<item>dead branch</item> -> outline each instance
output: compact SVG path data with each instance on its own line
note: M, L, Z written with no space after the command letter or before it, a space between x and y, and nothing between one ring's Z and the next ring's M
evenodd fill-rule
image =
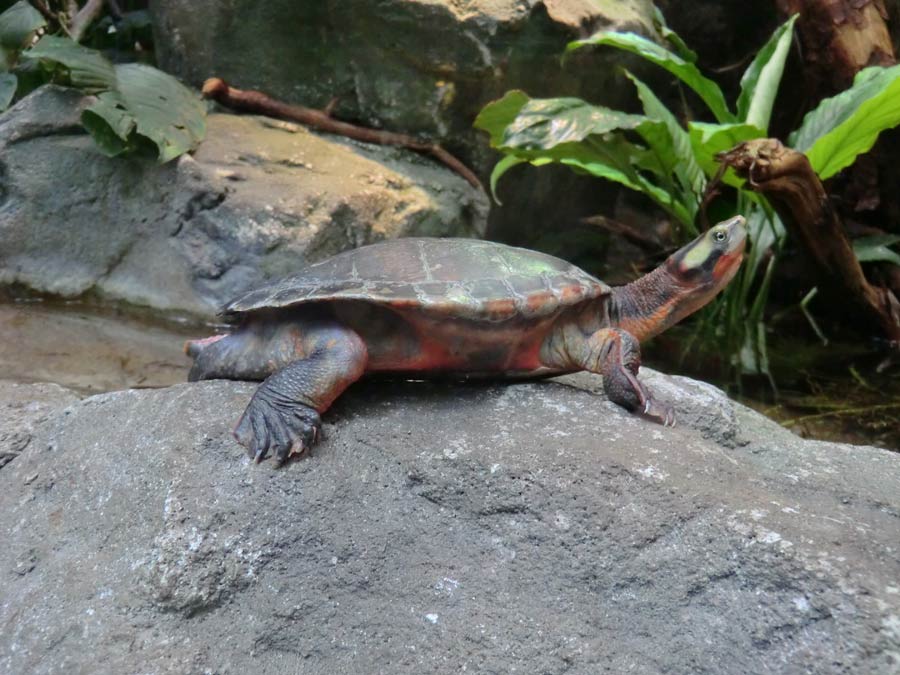
M741 144L729 151L718 156L719 161L734 168L739 176L746 179L750 188L765 195L771 202L789 231L810 258L818 271L823 288L834 301L858 311L861 319L878 328L882 335L895 344L900 346L900 304L890 290L872 285L866 280L838 214L832 206L824 187L804 154L784 146L776 139L755 139Z
M409 135L364 127L337 120L330 116L329 112L281 102L257 91L238 89L230 86L220 78L210 78L204 84L202 90L204 97L214 100L226 106L240 111L256 113L297 122L316 130L339 135L363 142L385 145L393 145L408 148L418 152L431 155L468 181L474 187L483 191L483 186L475 174L459 160L437 144L421 140Z
M105 0L88 0L87 3L72 16L68 29L71 38L77 42L80 42L90 24L101 14Z

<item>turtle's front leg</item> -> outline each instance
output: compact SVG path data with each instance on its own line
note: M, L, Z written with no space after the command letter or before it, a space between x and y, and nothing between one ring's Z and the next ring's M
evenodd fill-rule
M367 349L362 339L353 331L339 324L323 322L307 326L298 346L300 358L267 378L255 393L233 432L236 439L247 448L249 455L257 462L261 461L271 449L279 463L311 446L317 439L321 423L320 416L345 389L364 373L367 362Z
M665 426L675 426L675 414L673 408L656 400L649 391L637 378L640 365L640 343L633 335L619 328L608 328L599 330L587 337L579 331L566 331L559 336L553 351L564 359L569 361L568 365L602 375L606 394L610 400L626 409Z

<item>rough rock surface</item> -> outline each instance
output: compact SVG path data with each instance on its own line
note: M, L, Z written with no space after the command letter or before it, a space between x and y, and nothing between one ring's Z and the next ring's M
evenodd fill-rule
M69 91L46 86L0 116L0 284L20 284L33 289L69 297L92 292L139 305L211 316L224 301L268 278L287 274L305 261L320 259L344 249L387 238L412 235L477 236L485 231L487 198L445 167L409 151L359 144L308 132L305 128L262 118L211 114L207 138L194 155L160 167L150 160L105 158L77 125L83 100Z
M24 384L0 379L0 468L16 458L31 442L35 427L61 408L78 400L78 395L66 388L50 383Z
M900 455L873 448L803 441L704 386L643 371L666 398L675 399L687 424L668 430L631 417L591 391L597 380L586 376L505 386L372 382L355 387L326 417L326 438L311 455L280 470L250 464L228 432L254 389L249 383L212 382L88 397L40 425L20 456L0 471L0 673L377 673L860 673L896 673L900 666Z

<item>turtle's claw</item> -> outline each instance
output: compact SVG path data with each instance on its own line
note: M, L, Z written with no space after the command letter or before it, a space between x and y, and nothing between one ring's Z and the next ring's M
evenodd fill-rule
M668 427L674 427L676 424L675 409L668 405L660 403L652 398L648 397L644 403L641 415L645 418Z
M256 463L260 463L271 450L275 457L276 465L282 465L292 454L301 454L313 444L319 435L320 419L318 412L307 406L298 403L284 404L271 402L257 391L241 418L234 432L235 439L247 448L248 455Z

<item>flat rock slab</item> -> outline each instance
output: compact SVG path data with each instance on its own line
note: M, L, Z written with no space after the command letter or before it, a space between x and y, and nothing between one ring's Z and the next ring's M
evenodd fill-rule
M706 387L646 371L642 374L692 422L668 430L627 415L592 390L596 378L505 385L369 382L353 388L326 417L325 439L311 454L280 469L250 463L228 433L255 388L246 383L212 382L94 396L75 403L40 425L20 456L0 471L0 579L0 671L11 673L284 673L446 673L892 673L900 661L900 455L873 448L802 441ZM696 409L717 401L721 412L703 416ZM715 437L716 427L732 429L724 440Z
M363 244L401 236L480 236L485 232L488 198L456 174L428 158L397 148L368 145L316 134L300 126L259 117L211 114L206 139L195 153L165 165L136 158L103 157L77 122L86 100L70 90L44 86L0 116L0 285L16 285L66 297L97 294L136 305L213 317L220 306L237 295L270 279L293 273L299 266Z

